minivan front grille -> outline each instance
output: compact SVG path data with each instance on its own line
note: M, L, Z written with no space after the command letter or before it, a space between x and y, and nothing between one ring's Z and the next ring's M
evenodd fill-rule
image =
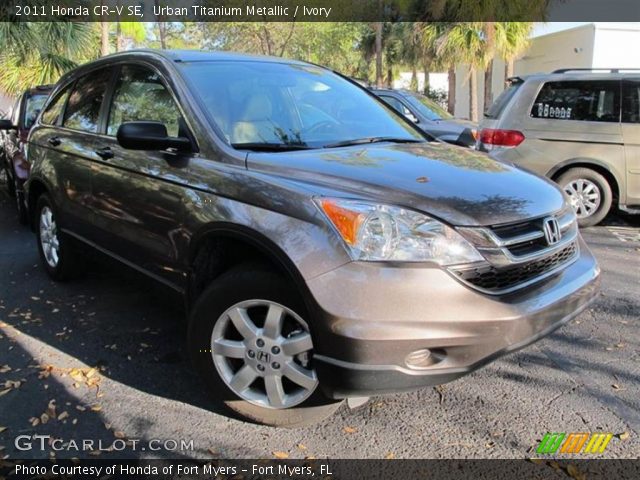
M457 266L450 269L454 276L465 283L486 293L499 294L517 290L549 276L569 264L577 257L578 249L577 239L578 229L575 214L569 207L557 214L521 222L483 227L461 227L457 230L476 247L487 261L471 266ZM550 221L556 221L560 234L557 238L549 239L544 226Z

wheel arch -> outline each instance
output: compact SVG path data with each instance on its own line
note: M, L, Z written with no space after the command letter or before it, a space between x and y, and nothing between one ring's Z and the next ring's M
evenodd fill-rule
M37 177L33 177L28 180L27 202L29 221L29 225L33 231L35 228L35 208L39 197L44 193L50 192L50 189L46 182Z
M217 222L204 227L195 235L190 243L188 255L188 276L186 294L187 309L189 309L202 291L216 278L229 269L241 263L253 262L266 264L280 272L293 283L309 309L314 308L310 302L312 298L303 276L292 260L288 256L278 245L263 234L246 226L225 222Z
M585 168L590 169L604 176L612 190L614 204L619 203L620 193L620 183L614 172L603 162L595 159L577 158L560 163L550 170L547 174L548 177L555 181L562 175L573 168Z

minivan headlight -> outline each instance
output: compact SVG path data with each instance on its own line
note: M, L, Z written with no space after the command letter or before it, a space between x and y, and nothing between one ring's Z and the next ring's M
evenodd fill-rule
M346 244L353 260L364 261L432 262L442 265L449 265L482 261L483 258L474 247L452 228L424 214L400 207L354 200L319 198L315 202L330 221Z

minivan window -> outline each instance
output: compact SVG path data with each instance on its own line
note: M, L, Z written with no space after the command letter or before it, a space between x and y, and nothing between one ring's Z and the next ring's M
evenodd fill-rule
M494 119L498 119L518 90L522 86L523 82L519 80L512 80L506 88L500 94L484 114L484 118Z
M560 82L548 82L543 86L534 103L530 113L534 118L604 122L620 122L620 81L562 81Z
M46 108L42 115L41 120L43 124L51 125L55 125L60 117L66 101L68 94L70 90L70 86L66 86L61 92L59 92L56 96L49 104Z
M640 80L636 81L624 81L622 91L622 122L629 123L640 123Z
M78 80L70 95L64 117L63 126L72 129L95 133L97 133L100 110L102 103L110 77L111 69L101 69L90 73Z
M127 65L122 68L116 88L112 105L110 111L107 131L108 135L115 136L119 127L123 122L134 121L157 121L166 125L168 136L178 137L181 114L170 93L161 81L159 75L146 67L134 65Z
M268 145L291 146L308 148L337 147L351 142L381 139L391 139L402 142L424 141L424 137L400 117L394 110L371 97L366 91L328 70L312 65L257 61L184 62L179 65L203 107L230 143L238 148L257 148Z
M34 94L27 97L26 103L26 107L24 118L24 123L23 127L27 129L31 128L37 117L47 100L49 94Z

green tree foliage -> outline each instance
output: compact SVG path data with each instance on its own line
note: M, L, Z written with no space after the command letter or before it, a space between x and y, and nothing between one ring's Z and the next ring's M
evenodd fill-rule
M81 63L99 56L99 45L97 41L95 24L76 22L0 22L0 90L15 95L29 87L41 84L53 83L65 72Z

